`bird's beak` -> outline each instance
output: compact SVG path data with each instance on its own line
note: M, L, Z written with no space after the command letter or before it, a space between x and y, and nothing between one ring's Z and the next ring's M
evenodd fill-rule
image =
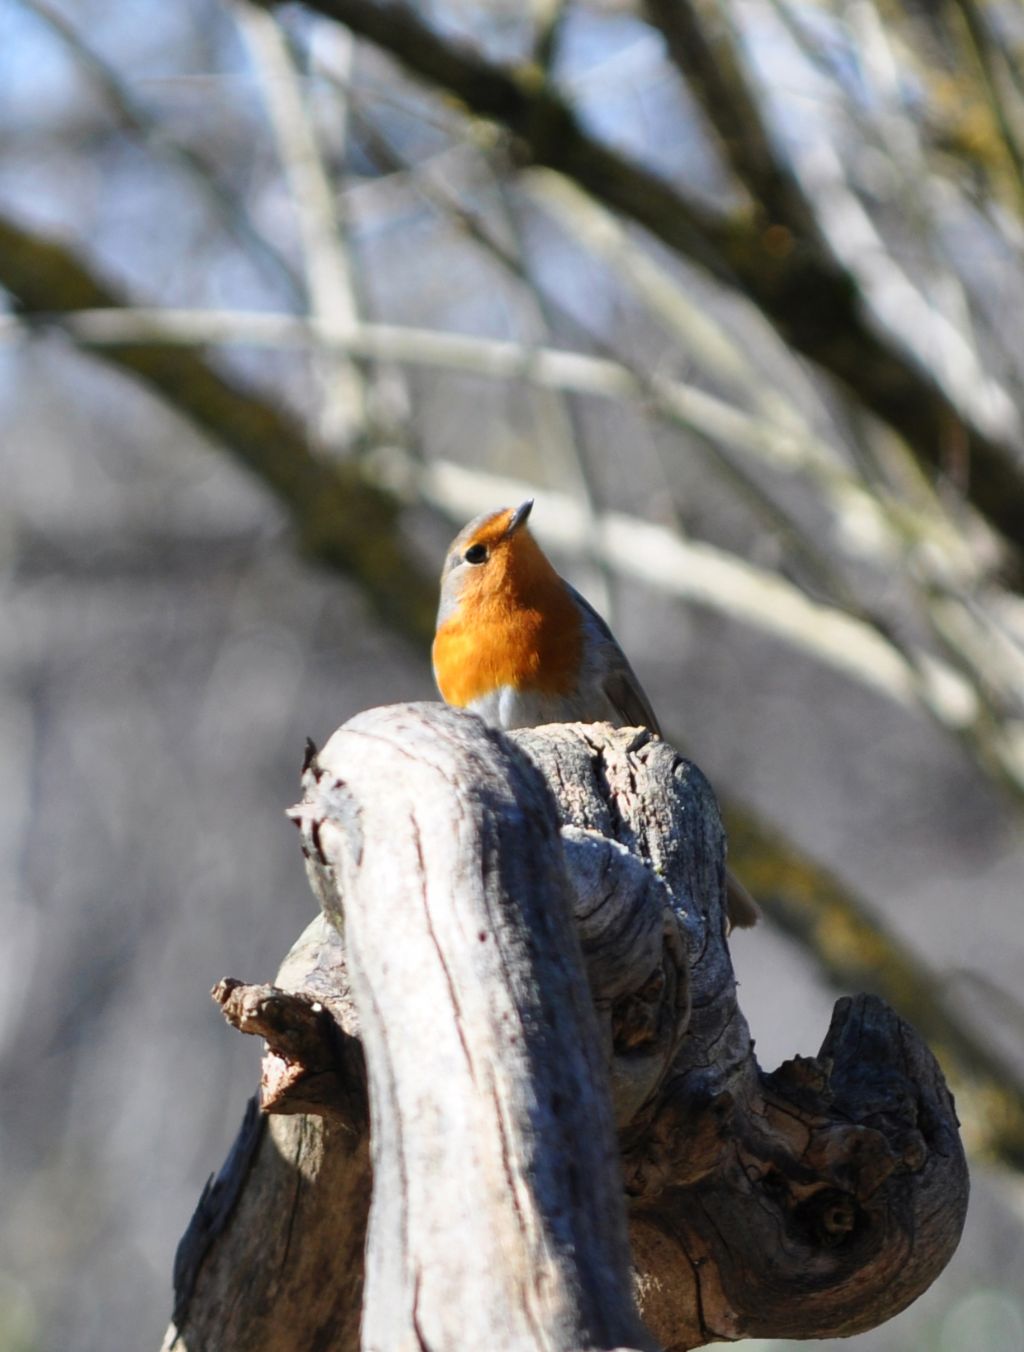
M524 525L528 518L534 503L533 498L526 501L517 508L512 517L506 529L505 535L507 539L512 536Z

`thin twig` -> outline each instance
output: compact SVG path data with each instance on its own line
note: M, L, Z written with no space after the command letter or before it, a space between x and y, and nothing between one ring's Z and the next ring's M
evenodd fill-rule
M1017 123L1009 110L1001 84L1001 67L1004 57L989 31L987 21L973 0L954 0L962 18L966 43L979 71L979 83L991 114L1000 131L1000 143L1010 164L1019 211L1024 209L1024 151Z
M596 525L598 506L596 488L587 457L586 433L570 395L559 390L552 398L539 400L536 405L539 415L539 440L546 456L552 454L560 462L563 472L581 504L592 526ZM537 347L550 342L555 317L545 292L533 277L527 264L523 234L510 191L499 175L495 177L495 188L503 208L503 218L512 239L528 306L527 321L532 329ZM614 618L614 595L610 570L596 548L589 548L585 556L590 576L588 589L598 608L611 622ZM557 9L560 14L565 5L558 5ZM593 536L588 531L585 540Z
M264 10L243 0L236 0L234 15L259 76L278 149L289 183L302 234L308 304L314 319L335 334L348 335L358 328L359 314L344 228L335 206L335 191L328 175L289 46L276 20ZM336 347L316 362L320 397L319 434L324 446L347 449L364 432L366 412L365 381L356 364ZM350 48L351 38L340 29L337 40Z
M910 506L881 493L877 484L868 486L845 465L833 446L817 435L793 401L769 385L746 354L711 315L691 301L667 270L646 251L634 244L619 221L565 178L540 169L526 176L527 187L537 201L588 247L614 267L616 273L686 351L719 381L726 380L738 398L752 401L760 422L786 438L792 457L788 470L804 474L822 493L840 525L850 517L871 521L874 529L870 537L859 531L860 551L868 562L885 565L886 559L867 541L881 536L886 554L909 545L942 550L944 566L966 581L978 577L978 559L965 544L961 525L952 523L932 496L927 510Z
M691 86L736 175L765 215L769 235L780 228L789 233L788 250L810 254L824 270L845 268L881 322L925 368L936 373L955 405L971 421L994 432L997 427L1013 441L1016 474L1024 479L1024 428L1008 393L989 374L966 336L921 294L883 244L858 198L848 189L844 169L833 145L820 135L813 150L798 152L788 161L767 132L758 99L741 57L728 10L710 0L645 0L647 11L664 36L671 56Z
M821 589L855 613L867 614L823 552L785 508L779 505L748 470L726 452L722 439L680 420L678 410L664 405L651 375L620 357L611 347L541 289L519 258L511 254L479 216L465 208L449 187L443 188L426 178L422 166L408 166L365 119L360 116L361 133L375 158L395 171L406 171L418 192L433 204L531 294L536 291L549 311L556 311L597 351L629 371L654 411L672 426L680 426L708 452L712 467L774 536L783 539ZM764 421L790 446L794 459L787 471L797 468L801 448L815 463L815 450L820 444L820 457L827 476L842 478L832 493L837 519L848 520L852 510L877 515L878 504L862 492L854 503L854 484L825 443L820 443L796 415L785 418L769 395L763 400L776 414ZM671 318L670 328L687 330L721 361L728 340L712 337L713 323L698 315L654 264L645 265L639 249L629 252L635 260L636 281L646 298L661 297L655 304L663 318ZM565 215L570 218L569 230L574 238L599 216L613 226L606 212L564 178L549 171L535 171L526 177L529 184L541 178L559 200L571 197ZM760 387L741 358L726 364L734 378L738 368L748 374L743 387ZM956 557L965 555L955 534L950 547ZM624 250L616 250L617 263Z
M534 29L533 58L545 79L549 79L557 59L564 23L569 6L569 0L530 0Z
M453 175L426 174L421 166L411 166L393 146L387 136L357 109L355 114L364 146L380 167L393 174L406 174L418 195L438 211L515 281L524 300L529 333L523 349L533 352L551 336L556 309L527 266L524 240L513 202L500 173L492 170L492 185L503 207L502 216L509 245L499 239L494 231L484 226L478 215L466 208L453 184ZM591 513L595 510L596 493L587 461L584 430L566 391L556 391L554 400L535 400L541 428L539 439L546 456L553 453ZM596 602L603 613L609 614L613 599L610 575L600 559L593 555L589 561Z

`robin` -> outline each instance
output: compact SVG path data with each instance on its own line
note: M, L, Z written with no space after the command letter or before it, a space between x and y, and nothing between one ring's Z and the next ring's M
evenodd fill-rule
M660 737L660 726L636 675L604 620L556 571L526 526L534 501L528 500L516 509L506 508L476 517L455 536L442 570L440 603L432 654L435 679L443 699L449 704L466 708L503 730L559 722L608 722L617 727L643 726ZM734 926L752 926L760 912L746 890L729 874L727 894L730 923Z

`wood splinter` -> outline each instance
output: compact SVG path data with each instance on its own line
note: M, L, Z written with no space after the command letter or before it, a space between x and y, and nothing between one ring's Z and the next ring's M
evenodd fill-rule
M432 704L372 710L347 723L303 770L303 802L294 812L312 885L324 912L299 939L271 987L222 982L214 993L234 1025L268 1039L262 1094L267 1129L244 1159L231 1213L191 1227L179 1253L176 1311L164 1348L282 1352L299 1347L401 1352L405 1349L687 1349L721 1338L842 1336L874 1326L904 1308L934 1280L956 1248L966 1209L968 1179L951 1098L931 1053L902 1018L873 996L839 1000L819 1055L761 1071L737 1000L723 922L724 838L714 798L703 776L667 744L642 731L570 724L501 735L467 714Z

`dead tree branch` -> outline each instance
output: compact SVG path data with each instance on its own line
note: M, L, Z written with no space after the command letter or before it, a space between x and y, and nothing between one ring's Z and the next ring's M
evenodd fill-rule
M724 839L714 797L699 771L646 732L568 725L503 737L460 711L423 704L371 711L345 725L305 770L303 803L295 810L311 881L325 913L290 955L274 988L220 987L231 1020L269 1037L270 1128L256 1149L235 1211L189 1263L187 1235L179 1268L189 1276L166 1347L267 1352L299 1346L355 1348L362 1299L362 1348L651 1348L632 1299L661 1347L686 1350L718 1337L841 1336L875 1325L902 1309L932 1282L956 1247L966 1208L967 1176L951 1100L934 1059L912 1029L875 997L840 1000L818 1058L793 1060L768 1076L757 1065L736 995L723 924ZM363 1281L355 1246L366 1222L369 1176L362 1062L351 1050L357 1036L367 1057L373 1186ZM627 1220L636 1280L629 1281Z

